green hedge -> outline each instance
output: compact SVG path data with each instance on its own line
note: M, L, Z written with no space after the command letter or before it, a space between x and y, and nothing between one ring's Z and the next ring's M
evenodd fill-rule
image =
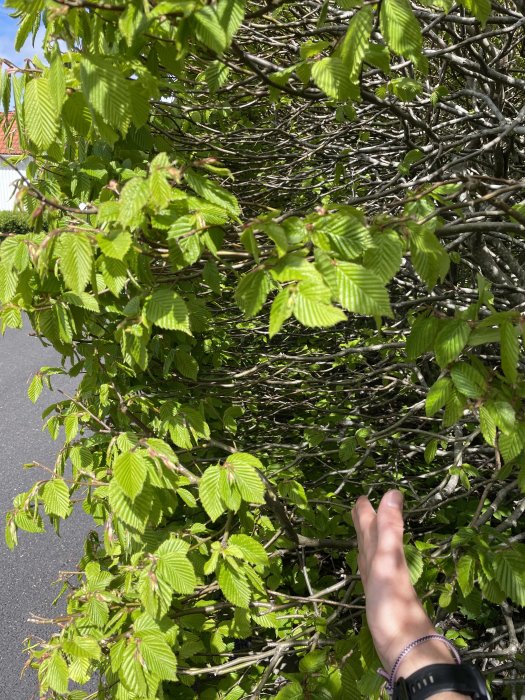
M23 234L28 233L31 229L28 215L22 212L4 211L0 211L0 234Z

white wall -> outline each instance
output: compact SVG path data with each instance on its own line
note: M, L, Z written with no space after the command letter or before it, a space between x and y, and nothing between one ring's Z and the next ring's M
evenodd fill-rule
M12 168L4 165L0 165L0 210L13 210L15 203L14 188L13 186L14 182L20 178L17 172ZM29 159L25 159L19 163L17 167L24 176L26 173L26 169Z

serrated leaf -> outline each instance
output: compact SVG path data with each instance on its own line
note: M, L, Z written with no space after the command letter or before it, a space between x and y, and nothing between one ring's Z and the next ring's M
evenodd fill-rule
M352 83L358 84L363 60L368 47L373 21L373 10L371 6L363 6L352 18L349 23L347 31L340 47L340 57L347 68L349 78Z
M49 89L50 95L54 98L57 112L59 116L66 97L66 76L63 59L60 54L56 54L51 63L48 76L49 84Z
M176 592L182 594L190 594L194 591L196 584L195 572L191 563L183 553L170 552L158 554L157 572L171 587Z
M435 235L429 228L425 228L422 224L411 227L410 244L411 260L417 273L431 290L439 279L443 280L448 271L450 264L450 259L448 254Z
M219 89L225 85L228 80L230 72L230 68L219 61L213 61L208 63L208 65L204 73L205 79L209 90L212 94L216 93Z
M59 651L55 651L49 658L44 660L39 671L39 677L44 688L49 688L60 694L66 693L68 689L68 666L63 656Z
M93 296L85 292L81 292L77 293L73 292L66 292L61 296L61 301L65 303L99 313L100 309L97 299Z
M415 585L420 578L423 572L423 558L420 551L415 547L411 545L404 545L404 552L409 570L410 578L412 585Z
M94 110L112 127L119 130L124 136L127 132L130 122L131 105L130 84L110 60L92 57L88 57L84 54L81 59L80 66L80 75L82 86L82 94Z
M235 292L235 299L238 305L244 312L248 318L256 315L262 307L271 289L271 283L268 274L263 270L255 270L244 275L241 279Z
M59 123L57 101L51 91L48 78L41 77L29 81L25 89L24 106L25 125L27 129L29 137L40 151L47 150L54 142L58 133Z
M123 260L126 254L129 250L132 244L132 238L130 232L127 230L121 230L119 231L112 231L106 234L97 234L97 240L98 244L105 256L119 260Z
M314 649L299 660L299 670L303 673L315 673L320 671L325 667L327 655L327 650L319 649Z
M209 517L214 521L218 519L226 510L222 502L219 491L220 469L219 465L214 465L206 469L199 483L199 497L204 508Z
M437 335L435 341L435 350L436 360L441 367L444 367L459 356L467 343L470 333L470 327L467 322L459 319L453 319L446 322Z
M517 457L522 452L525 445L525 423L517 423L515 429L507 434L502 433L499 437L498 444L504 462L509 462Z
M135 637L141 642L138 647L141 655L145 662L147 671L155 675L162 680L169 680L173 681L177 679L177 659L162 633L155 631L145 630L135 632Z
M80 636L76 635L63 641L63 647L64 651L71 656L80 658L91 659L99 659L101 654L100 646L95 638L87 636Z
M380 15L380 25L381 31L386 42L391 51L408 58L419 57L422 49L422 38L421 29L408 0L383 0L381 4Z
M219 54L224 52L228 45L228 40L225 32L220 22L214 7L210 6L205 6L193 15L196 25L196 37L207 47Z
M504 433L507 434L514 432L516 420L515 410L511 404L505 401L499 401L492 400L485 402L483 407L488 415L496 426Z
M298 681L294 681L283 686L279 691L275 697L275 700L303 700L304 696L303 689L301 685Z
M109 609L108 604L103 601L101 601L94 597L91 597L87 603L85 610L88 618L96 627L103 628L107 624L109 617Z
M329 97L339 101L343 101L347 99L350 93L351 85L347 68L341 59L335 56L331 56L322 59L316 62L312 67L312 77L317 86Z
M330 304L330 293L327 287L319 283L312 280L303 280L297 286L294 297L293 314L302 325L309 327L330 327L346 319L344 312Z
M451 391L447 399L445 405L445 410L443 416L443 426L446 427L453 425L462 417L467 404L467 400L465 396L458 392L456 388L453 385Z
M244 561L254 564L266 565L269 561L267 552L262 545L250 536L242 534L237 534L229 536L228 543L237 546L242 553Z
M248 609L251 598L251 589L243 572L237 568L233 568L228 561L223 560L218 563L217 580L220 588L227 600L237 607Z
M485 440L489 445L494 446L496 438L496 424L492 417L490 413L485 406L481 406L479 412L480 428L483 436Z
M236 197L227 190L208 178L201 175L191 168L187 168L183 174L187 183L196 193L204 199L217 205L225 210L232 216L237 217L240 215L240 208Z
M123 649L123 652L118 665L118 673L124 687L136 696L144 698L147 697L147 687L144 675L144 668L141 662L142 656L138 648L141 640L131 639Z
M243 500L252 503L265 503L265 497L264 499L265 488L260 476L256 470L263 470L262 465L258 459L247 453L236 453L228 456L224 466L232 473L234 482Z
M147 476L147 462L143 455L138 452L127 452L119 456L116 460L113 466L113 474L123 492L133 501L142 490Z
M127 268L124 262L115 259L103 257L100 259L99 257L103 280L109 290L116 297L118 298L127 281Z
M150 322L164 329L179 330L191 335L188 309L183 299L174 291L168 288L161 288L155 290L152 296L147 302L145 307L146 317Z
M362 266L353 263L337 261L335 267L338 298L342 306L348 310L356 313L375 316L392 316L388 294L382 282L374 273Z
M496 566L495 573L498 584L514 603L521 606L525 606L525 547L518 547L499 553L496 557Z
M119 221L123 226L127 226L131 228L136 228L141 224L142 218L142 211L148 202L150 195L149 182L143 178L139 177L135 177L127 181L121 192L119 202L120 206ZM122 247L118 243L110 249L109 244L110 238L106 237L106 246L112 254L107 257L118 258L118 254L125 244L130 234L127 232L122 240ZM99 240L99 245L104 245Z
M433 348L434 342L437 334L440 327L440 323L438 318L432 315L428 317L421 316L417 318L413 325L409 336L406 343L406 352L409 360L414 360Z
M32 403L36 403L43 389L43 383L41 375L37 373L33 378L28 388L28 396Z
M469 596L473 589L474 585L474 577L475 565L473 557L469 555L463 555L458 561L456 567L458 582L462 592L465 597Z
M117 517L125 523L139 532L144 532L151 512L152 496L151 489L146 486L142 489L141 493L132 501L122 490L116 479L111 479L109 486L108 495L110 507Z
M486 380L481 373L471 365L464 362L459 362L454 365L451 370L451 377L454 384L461 393L469 398L478 398L482 397L486 390L487 386Z
M269 333L270 339L281 330L282 325L293 313L290 287L286 287L279 292L273 301L270 311L269 324Z
M145 19L143 11L135 4L129 3L127 7L120 15L118 23L119 28L126 41L127 45L131 47L134 43L135 39L145 24Z
M453 384L449 378L440 378L432 385L427 395L425 402L425 410L428 417L432 416L445 405L451 394L453 389Z
M370 270L384 283L388 283L398 271L401 265L403 247L399 236L396 232L388 230L374 235L372 239L373 247L367 249L364 254L363 259L363 263L364 267Z
M519 341L517 336L515 327L510 323L505 321L500 324L501 365L504 373L507 378L512 384L516 383L518 374L517 370L519 355Z
M437 439L431 439L425 448L424 455L425 464L431 464L437 454L438 441Z
M60 236L59 245L59 266L65 282L66 286L74 292L80 293L84 291L90 279L92 270L93 260L93 252L91 244L87 238L83 235L70 233L65 233Z
M369 231L358 216L341 211L322 216L315 224L311 234L313 241L323 249L330 250L339 258L343 260L351 260L361 255L366 250L372 246L372 238Z
M59 478L55 478L47 482L43 488L42 497L46 513L56 515L62 518L66 518L70 510L70 496L69 489L63 479Z
M191 379L196 380L198 375L199 367L197 361L188 352L180 350L175 350L173 357L173 363L178 372L183 376Z
M245 12L245 3L241 0L219 0L217 7L217 13L220 23L224 30L226 37L228 46L229 46L233 37L242 24Z

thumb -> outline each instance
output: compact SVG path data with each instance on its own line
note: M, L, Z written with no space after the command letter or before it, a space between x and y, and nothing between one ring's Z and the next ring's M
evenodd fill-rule
M377 511L377 524L378 550L382 551L386 551L403 548L403 531L404 527L403 518L403 494L397 490L389 490L383 497Z

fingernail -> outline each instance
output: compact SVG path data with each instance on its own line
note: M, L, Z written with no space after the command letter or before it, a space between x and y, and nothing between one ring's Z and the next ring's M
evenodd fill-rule
M387 505L393 507L402 508L403 504L403 495L400 491L394 490L390 490L392 491L387 492L385 499Z

